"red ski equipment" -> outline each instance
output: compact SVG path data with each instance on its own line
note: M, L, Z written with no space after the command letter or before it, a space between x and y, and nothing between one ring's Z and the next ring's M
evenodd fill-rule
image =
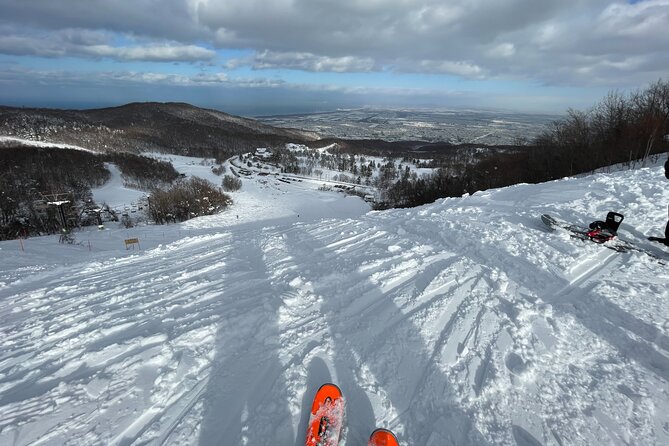
M334 384L329 383L321 386L314 397L305 443L306 446L336 446L338 445L344 417L344 400L340 389Z
M392 432L386 429L377 429L372 433L368 442L368 446L399 446L399 442L395 436Z

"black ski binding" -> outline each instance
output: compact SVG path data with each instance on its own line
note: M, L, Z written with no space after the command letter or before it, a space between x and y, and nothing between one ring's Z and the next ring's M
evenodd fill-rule
M596 221L589 224L590 231L587 232L587 236L595 243L604 243L611 240L617 236L617 231L624 218L622 214L610 211L608 213L605 221Z

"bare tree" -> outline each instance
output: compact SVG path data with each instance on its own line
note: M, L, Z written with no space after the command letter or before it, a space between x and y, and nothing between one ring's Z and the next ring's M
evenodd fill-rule
M638 129L638 137L644 142L643 153L643 161L645 162L652 152L656 143L662 139L666 132L669 125L669 83L659 80L652 84L645 90L636 92L631 95L631 100L634 108L636 125Z

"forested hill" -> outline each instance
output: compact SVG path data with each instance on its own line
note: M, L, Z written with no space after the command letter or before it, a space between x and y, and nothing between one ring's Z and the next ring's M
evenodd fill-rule
M316 139L317 135L296 130L276 128L254 120L231 115L215 110L199 108L185 103L133 103L117 107L87 110L70 110L0 107L0 134L55 143L72 144L100 151L159 151L180 154L213 157L221 159L236 153L253 150L257 147L281 145L290 142L308 142Z

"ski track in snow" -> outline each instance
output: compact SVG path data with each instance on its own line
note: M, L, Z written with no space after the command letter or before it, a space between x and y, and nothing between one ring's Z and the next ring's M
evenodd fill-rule
M341 444L364 444L375 426L393 429L403 445L511 445L668 444L669 440L669 317L666 266L640 253L623 254L546 229L538 219L546 211L573 222L599 218L613 208L629 216L620 231L667 260L669 253L642 241L640 235L664 224L669 193L658 168L493 190L412 209L373 212L354 218L305 221L281 220L212 228L126 256L75 260L68 264L2 262L0 277L0 445L102 444L303 445L311 399L322 382L337 382L345 395L347 416ZM4 241L0 253L6 260L10 247Z

